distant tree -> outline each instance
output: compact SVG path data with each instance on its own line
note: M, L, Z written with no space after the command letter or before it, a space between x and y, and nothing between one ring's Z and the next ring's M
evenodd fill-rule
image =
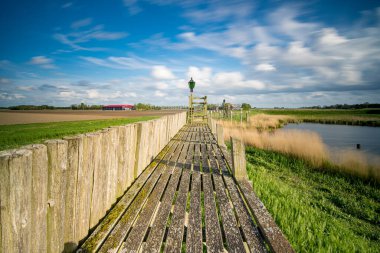
M251 105L247 103L242 103L241 107L242 107L243 110L250 110L251 109Z
M216 110L218 106L215 104L208 104L207 107L208 110Z
M148 104L140 103L138 103L134 105L135 109L138 110L160 110L161 108L161 107Z

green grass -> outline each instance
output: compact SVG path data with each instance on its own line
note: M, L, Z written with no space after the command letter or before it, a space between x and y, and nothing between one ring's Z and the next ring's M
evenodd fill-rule
M256 109L251 112L252 114L263 113L271 115L284 115L293 116L300 120L304 122L311 122L333 124L350 124L357 125L376 126L380 126L380 109Z
M380 109L252 109L249 113L250 117L251 116L262 113L270 115L281 115L294 116L298 121L303 122L310 122L332 124L348 124L353 125L376 126L380 126ZM232 119L235 121L241 121L240 111L233 111L233 115ZM220 118L223 113L214 113L214 118ZM246 121L246 113L247 112L243 111L242 118L243 122Z
M0 125L0 150L16 148L24 145L44 142L44 140L60 138L67 136L84 133L96 131L107 127L128 124L136 122L150 120L158 117L154 116L145 116L147 117L126 118L99 120L60 122L27 124L7 125Z
M292 245L297 252L379 252L380 246L380 185L336 172L315 168L303 160L273 152L255 149L248 146L246 152L248 173L256 193L265 205Z

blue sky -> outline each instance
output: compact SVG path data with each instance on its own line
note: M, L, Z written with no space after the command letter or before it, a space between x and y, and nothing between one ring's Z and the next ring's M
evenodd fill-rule
M195 92L201 95L208 95L211 103L220 103L225 99L233 103L247 102L258 107L327 105L339 103L380 102L380 3L376 1L329 1L325 0L299 1L239 1L158 0L60 1L38 0L32 1L2 0L0 11L0 106L23 104L46 104L62 106L83 102L93 104L134 103L140 102L158 105L187 105L187 82L191 76L197 82Z

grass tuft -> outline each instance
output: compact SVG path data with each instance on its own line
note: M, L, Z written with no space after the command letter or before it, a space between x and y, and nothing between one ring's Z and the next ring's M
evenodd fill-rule
M335 172L329 168L325 169L317 168L309 162L302 159L272 151L268 151L246 147L248 176L253 182L254 190L270 212L297 252L377 252L380 247L380 185L372 181L368 181L352 176Z

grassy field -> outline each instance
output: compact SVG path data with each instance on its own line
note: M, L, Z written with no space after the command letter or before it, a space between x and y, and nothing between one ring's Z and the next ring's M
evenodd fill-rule
M43 142L45 140L59 138L72 135L96 131L107 127L128 124L140 121L143 121L157 118L157 116L144 116L146 117L126 118L99 120L60 122L27 124L9 125L0 125L0 150L16 148L24 145Z
M380 185L378 184L328 170L323 170L315 167L301 159L271 151L266 151L247 147L247 165L249 177L253 182L253 186L256 192L285 234L297 252L378 252L380 245Z

